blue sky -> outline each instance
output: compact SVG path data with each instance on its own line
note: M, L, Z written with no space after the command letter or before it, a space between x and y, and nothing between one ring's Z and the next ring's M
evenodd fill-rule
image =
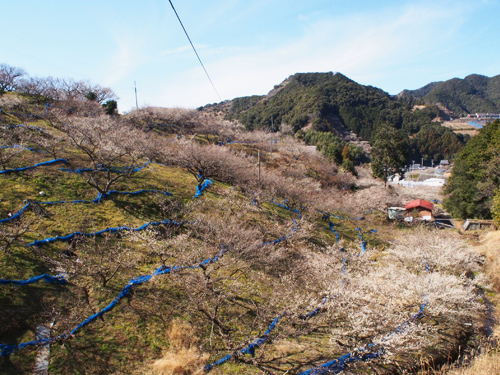
M297 72L340 72L359 83L378 87L393 95L405 89L417 89L430 82L464 77L473 73L491 76L500 74L500 0L397 0L383 0L172 0L222 100L241 96L265 94L284 79ZM192 108L219 101L196 57L167 0L82 0L78 1L46 0L1 0L3 36L0 40L0 62L23 68L32 76L50 76L78 80L86 80L112 89L119 97L119 111L127 111L135 107L134 80L137 84L139 106L185 107Z

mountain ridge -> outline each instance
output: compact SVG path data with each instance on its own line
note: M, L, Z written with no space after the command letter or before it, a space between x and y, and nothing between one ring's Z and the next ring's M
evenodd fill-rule
M500 75L489 77L478 74L471 74L462 79L458 78L454 78L444 81L436 82L432 82L416 90L404 90L397 96L400 98L411 97L415 99L421 99L426 104L440 104L451 111L457 116L460 116L472 113L500 113Z
M311 130L334 133L347 142L373 142L376 133L382 125L387 124L397 128L406 141L406 147L409 151L410 160L425 158L427 162L453 158L467 141L463 136L441 126L440 121L446 111L437 104L417 105L425 103L421 98L410 95L398 96L391 95L379 88L359 84L341 73L325 72L323 73L297 73L290 76L270 90L267 95L242 97L214 105L207 105L201 109L222 112L228 120L237 120L249 130L260 129L275 132L288 125L295 134ZM420 93L431 92L435 85L431 85ZM430 144L430 139L438 139Z

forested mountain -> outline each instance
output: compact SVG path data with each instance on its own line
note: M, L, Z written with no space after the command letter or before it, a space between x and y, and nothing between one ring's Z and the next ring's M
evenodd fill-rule
M429 163L443 158L452 159L467 141L463 136L455 134L451 130L441 127L438 121L439 109L434 105L415 107L416 99L409 95L400 98L391 96L382 90L374 87L361 85L339 73L326 73L297 73L278 85L266 96L256 96L237 98L229 102L204 107L204 109L215 109L224 110L228 119L237 119L248 129L265 129L277 132L283 124L290 125L295 133L301 130L310 131L331 132L340 134L347 129L368 142L372 142L378 127L388 124L398 129L405 142L405 147L408 151L408 160L422 158ZM337 155L341 153L341 149L336 151Z
M421 99L425 104L440 104L455 113L455 115L459 116L471 113L500 113L500 75L495 76L490 78L482 75L472 74L463 79L455 78L442 82L437 82L431 83L417 90L405 90L398 96L405 98Z

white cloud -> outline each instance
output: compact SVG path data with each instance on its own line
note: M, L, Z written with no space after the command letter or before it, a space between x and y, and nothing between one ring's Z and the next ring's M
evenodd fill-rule
M364 81L374 77L378 81L386 80L415 61L429 59L455 34L460 25L461 10L452 11L444 7L428 4L424 6L414 5L397 10L387 10L374 14L324 20L310 25L301 38L267 50L249 49L205 66L223 99L231 99L237 96L267 93L273 86L295 72L338 71L356 80L362 77ZM217 98L201 68L179 73L165 88L159 95L162 102L197 106L216 101Z

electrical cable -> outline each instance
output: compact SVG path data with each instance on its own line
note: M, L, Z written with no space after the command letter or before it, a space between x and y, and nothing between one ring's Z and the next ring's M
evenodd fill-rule
M190 38L178 14L171 0L169 0L169 2L178 20L194 51L202 67L206 74L206 75L212 86L220 101L222 102L222 100L218 92L203 63L200 57L197 52L195 47Z

